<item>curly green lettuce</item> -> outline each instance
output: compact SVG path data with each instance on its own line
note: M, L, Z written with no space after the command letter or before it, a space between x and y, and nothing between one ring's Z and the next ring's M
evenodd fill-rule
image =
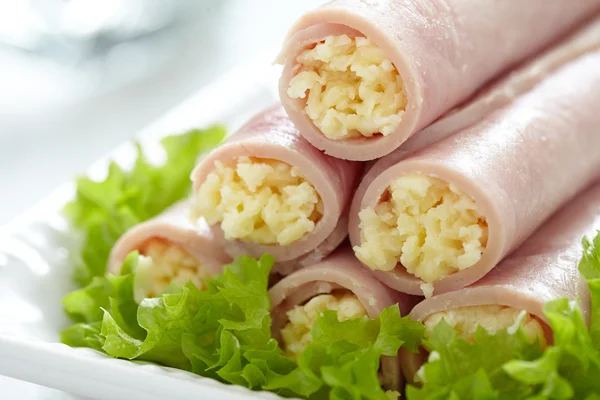
M63 307L68 316L76 323L60 332L60 338L62 342L74 347L90 347L101 351L105 339L100 334L104 310L110 310L119 320L123 328L132 335L136 337L143 336L143 331L135 321L138 305L135 301L133 291L134 279L133 270L137 267L138 253L134 252L127 256L123 263L121 275L117 276L109 275L102 277L94 277L87 286L69 293L62 299Z

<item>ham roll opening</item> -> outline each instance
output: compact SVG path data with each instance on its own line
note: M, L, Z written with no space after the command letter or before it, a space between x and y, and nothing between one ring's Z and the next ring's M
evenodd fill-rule
M145 298L158 297L170 283L185 284L189 281L202 290L205 286L205 281L208 277L222 272L222 267L232 260L222 249L206 223L192 224L189 220L191 200L185 200L173 206L160 215L132 228L119 239L111 251L108 267L109 272L119 275L123 261L131 251L139 251L139 261L135 272L134 291L134 298L139 303Z
M210 225L220 223L226 239L240 239L260 244L285 246L297 241L313 231L323 215L323 201L313 185L309 183L299 170L286 163L276 160L242 156L227 165L220 161L215 161L215 170L208 175L197 191L196 212L204 217Z
M195 199L194 214L207 221L224 243L226 251L233 256L248 254L257 258L267 252L274 257L279 266L309 263L321 259L335 249L347 235L347 214L350 198L360 172L360 167L358 163L330 158L310 145L300 134L288 118L281 106L277 105L256 116L229 138L227 142L207 156L197 167L193 173ZM281 267L279 271L290 269Z
M470 96L487 82L520 61L539 52L600 9L600 4L595 0L581 0L575 7L567 2L535 0L526 3L471 0L430 1L425 4L418 0L389 0L374 2L362 0L334 0L303 15L291 28L277 60L284 68L280 83L280 98L290 117L310 143L334 157L360 161L371 160L384 156L397 148L412 135Z
M459 289L475 282L484 276L505 256L519 245L569 198L600 177L600 135L596 134L600 118L592 105L600 102L600 51L596 50L566 64L544 79L531 90L472 125L427 147L410 151L402 148L378 161L365 176L352 203L349 228L351 241L357 257L374 271L381 280L395 289L406 293L431 295Z
M313 297L304 304L297 305L285 313L288 321L280 332L282 343L287 355L294 359L301 353L302 353L311 340L311 330L316 321L319 314L327 310L335 310L338 314L338 320L340 321L367 316L367 312L357 296L345 289L339 289L327 294L320 294Z
M407 104L403 81L393 64L376 44L364 37L351 37L346 34L335 36L328 36L310 48L301 52L296 59L298 70L289 83L287 94L291 99L305 99L306 103L304 110L315 126L330 140L344 140L357 137L372 137L376 135L388 136L394 132L401 120Z
M585 317L589 323L591 303L587 286L578 272L578 265L582 254L581 239L586 235L594 237L600 226L600 184L595 185L572 200L530 237L522 246L505 259L485 277L473 285L455 292L441 294L425 300L414 307L411 314L416 320L424 321L427 335L442 318L456 329L458 335L468 340L473 340L476 327L480 325L491 333L512 326L518 321L532 342L536 340L543 346L552 341L551 331L543 313L543 307L546 302L564 297L574 300L579 299ZM406 378L412 381L426 354L417 355L409 352L401 352L402 363Z
M269 291L271 301L272 331L273 337L277 339L287 354L294 358L301 353L312 340L310 332L320 313L326 310L336 310L340 321L365 316L372 318L378 317L383 309L398 303L402 315L408 314L418 298L395 292L380 282L356 260L349 246L343 245L331 255L320 262L299 270L285 277L273 286ZM382 357L381 376L382 385L387 389L400 389L402 381L401 369L397 357Z
M524 310L520 310L513 307L494 304L484 304L482 305L468 306L436 312L423 319L423 323L426 329L426 335L431 335L435 327L441 320L445 320L448 324L454 328L457 336L471 342L475 342L477 328L480 326L485 329L488 333L493 334L503 329L507 329L518 324L531 342L532 343L539 342L542 347L546 346L547 342L546 335L549 328L541 320Z

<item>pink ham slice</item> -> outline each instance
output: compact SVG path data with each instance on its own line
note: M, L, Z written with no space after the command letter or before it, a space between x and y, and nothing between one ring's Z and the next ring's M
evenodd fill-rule
M372 274L359 263L348 246L342 246L334 253L322 261L288 275L272 287L269 291L271 302L272 328L273 336L281 343L280 331L287 322L286 312L295 306L303 304L317 295L330 293L336 290L345 289L355 294L371 318L377 317L383 309L398 303L402 315L407 315L420 298L395 292L374 278ZM400 389L402 382L401 368L396 357L383 357L382 362L382 382L387 389Z
M411 154L476 123L492 112L509 104L516 98L530 90L559 68L585 54L600 49L600 16L589 23L546 51L527 60L479 90L477 94L466 102L456 107L404 143L403 145L385 158L387 166L391 166ZM383 163L379 163L378 168L386 168Z
M539 0L525 2L485 0L436 0L424 2L417 0L386 0L377 2L364 0L334 0L317 9L304 14L291 28L277 61L285 66L280 82L280 98L290 117L305 137L318 148L335 157L360 161L376 159L393 151L411 136L428 125L457 104L465 100L488 81L516 63L540 51L588 17L600 11L600 2L593 0L578 1L576 6L568 2ZM302 51L329 36L343 34L353 37L365 36L379 46L393 63L404 81L408 102L404 115L395 132L385 137L364 138L336 141L326 138L304 112L304 99L292 99L287 94L287 89L296 69L296 58Z
M261 245L239 240L227 241L219 225L214 225L212 229L215 235L223 244L226 250L231 256L248 255L258 258L265 253L272 255L277 263L276 272L286 275L298 267L308 265L321 259L333 251L347 236L347 213L352 193L356 186L361 169L360 163L336 159L327 156L312 146L303 138L287 116L281 106L277 105L254 117L229 138L227 142L209 154L196 168L192 174L194 191L198 190L209 173L213 171L215 161L220 161L226 164L242 157L253 157L279 160L299 169L307 181L312 184L322 199L324 206L324 213L313 231L298 241L287 246L269 245Z
M494 305L508 306L525 311L547 323L543 310L544 303L559 298L579 299L584 315L589 322L591 306L587 286L578 273L578 263L582 254L581 239L587 235L593 237L600 228L600 184L597 184L571 202L554 216L523 245L500 264L484 278L471 286L455 292L442 294L425 300L413 308L411 315L417 320L421 321L433 313L467 306ZM412 379L424 359L418 355L402 352L402 364L407 378Z
M120 238L112 249L108 265L108 271L114 274L119 274L124 259L130 252L138 250L150 239L161 239L179 246L200 262L201 266L214 274L222 273L223 266L232 261L219 245L207 224L200 222L197 226L191 223L189 217L191 201L185 200L174 205L156 217L133 227Z
M510 104L488 115L478 123L427 147L412 151L401 148L375 164L366 175L354 198L350 214L349 233L353 245L360 245L358 211L375 206L391 181L405 174L423 173L432 175L451 183L475 200L481 214L487 219L489 234L487 246L479 262L468 268L433 283L435 294L459 289L475 282L484 276L505 256L517 247L550 215L576 193L600 177L600 135L596 134L600 117L592 105L600 103L600 50L585 55L561 68L528 93L516 99ZM395 289L410 294L420 294L422 281L410 274L400 265L392 271L375 273L381 280Z

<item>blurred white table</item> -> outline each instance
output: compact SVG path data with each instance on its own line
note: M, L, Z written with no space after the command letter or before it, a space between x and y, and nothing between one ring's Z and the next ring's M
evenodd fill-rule
M302 12L324 2L320 0L287 1L275 0L223 0L207 2L205 7L199 7L197 20L186 36L183 52L154 75L111 92L91 96L74 104L63 101L68 97L68 87L62 87L59 81L50 93L38 91L36 83L19 80L21 66L0 49L0 225L27 209L61 183L68 180L120 143L129 139L138 131L227 70L265 53L265 63L270 63L276 54L266 54L268 49L275 49L281 42L291 22ZM30 399L75 400L72 395L0 376L0 398L8 400L17 399ZM16 99L8 86L10 84L29 85L30 95ZM49 103L48 98L57 100Z

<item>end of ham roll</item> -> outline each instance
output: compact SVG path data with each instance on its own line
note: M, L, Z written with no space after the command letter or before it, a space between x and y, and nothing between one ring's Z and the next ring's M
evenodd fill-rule
M258 257L265 253L272 255L277 263L274 272L286 274L299 267L319 260L333 251L347 236L346 220L351 196L361 169L358 163L330 158L312 146L300 134L279 104L251 119L223 144L202 160L192 174L195 198L194 217L207 222L230 256L248 255Z
M365 176L353 200L349 216L349 228L350 240L357 258L372 270L375 276L387 285L401 292L428 297L468 285L480 278L482 265L497 264L500 248L494 240L505 231L498 212L483 189L471 184L458 173L449 169L439 168L435 161L405 160L394 164L385 158L380 160Z
M317 295L303 304L296 305L291 309L286 312L287 322L280 332L283 346L287 355L294 359L304 350L311 340L311 331L313 326L316 322L318 315L324 311L329 310L337 311L338 320L342 321L354 318L359 318L367 315L366 310L355 294L343 289L326 294Z
M551 331L547 323L538 316L522 308L497 304L479 304L442 310L434 312L425 316L422 321L426 328L425 333L426 338L431 336L436 325L443 320L454 329L457 337L471 343L475 342L478 327L485 329L490 335L505 329L516 331L519 326L531 344L538 343L543 350L552 340ZM416 353L401 349L399 353L400 361L405 380L413 384L419 384L419 369L427 361L429 354L428 348L421 348L420 352Z
M427 283L433 282L459 271L470 267L479 261L487 243L487 223L472 199L453 185L434 177L422 174L402 176L392 181L376 206L363 208L359 213L360 245L354 246L355 255L366 265L374 270L391 271L400 263L406 268L407 272Z
M206 178L196 193L195 213L212 225L219 222L226 240L238 239L265 245L277 245L286 246L299 240L314 230L323 213L323 202L315 188L297 168L278 160L242 156L225 164L220 161L215 161L215 169Z
M134 299L139 303L145 298L158 297L170 283L185 284L189 281L202 290L205 286L205 280L209 277L221 272L223 266L232 260L218 244L206 223L195 226L189 221L190 200L185 200L173 206L162 214L131 229L120 238L112 249L108 267L109 272L119 275L123 261L129 253L136 251L140 254L136 271L134 285Z
M271 301L272 329L273 337L277 339L288 355L295 357L311 342L310 332L320 312L327 310L337 310L339 321L354 318L366 316L376 318L383 309L398 303L402 315L407 314L419 298L395 292L379 281L354 257L350 248L344 245L331 255L320 262L292 273L275 284L269 291ZM400 389L402 381L401 369L397 357L383 357L381 369L381 382L386 389Z
M303 50L297 57L293 76L288 85L287 94L291 99L303 99L305 113L326 138L333 140L343 140L358 137L388 136L394 132L401 120L407 104L407 97L402 78L393 64L379 47L367 37L342 35L328 35L311 47Z
M145 298L158 297L171 283L184 284L190 282L200 289L205 289L205 279L209 278L212 274L205 266L182 247L170 241L153 237L139 247L139 259L136 271L134 285L134 299L139 303Z
M489 333L493 334L501 330L510 328L512 326L520 326L523 331L533 344L537 340L544 348L547 344L545 323L540 320L526 311L512 307L495 304L482 305L468 306L435 312L422 319L426 329L426 336L430 336L438 323L443 320L455 329L457 336L464 339L469 342L474 342L476 337L476 332L479 326L483 328Z
M352 26L336 24L314 24L298 31L288 38L278 59L284 66L279 88L280 97L290 118L310 143L327 154L340 159L359 161L373 160L389 153L407 139L419 118L422 93L414 79L407 79L415 75L410 65L396 52L389 38L383 36L379 31L370 29L360 17L347 15L353 20ZM367 29L363 32L357 29L361 26Z

